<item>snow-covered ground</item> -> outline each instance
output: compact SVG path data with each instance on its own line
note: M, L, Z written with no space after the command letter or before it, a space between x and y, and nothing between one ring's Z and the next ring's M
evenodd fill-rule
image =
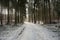
M18 37L18 34L20 34L24 27L25 26L18 25L20 26L16 26L7 25L0 27L0 40L12 40Z
M25 27L26 27L23 33L21 33L23 34L19 36L16 40L59 40L59 37L58 39L57 34L44 27L41 25L31 23L25 22Z
M59 40L60 40L60 24L46 24L48 25L43 25L44 27L53 32L57 35L52 37L58 37Z
M26 23L21 26L17 27L18 26L12 27L7 27L7 30L4 29L4 31L1 30L0 33L1 31L0 36L0 40L59 40L58 32L55 32L51 30L52 26L51 29L49 26L45 25L33 24L34 23L24 22Z

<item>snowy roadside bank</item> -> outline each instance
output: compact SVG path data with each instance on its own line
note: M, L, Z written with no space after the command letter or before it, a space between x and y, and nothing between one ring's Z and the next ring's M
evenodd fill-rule
M55 25L60 26L60 24L44 24L46 25L42 25L42 26L51 32L55 33L53 34L52 35L53 38L58 38L58 40L60 40L60 28L56 27L57 26Z
M16 38L17 38L24 28L24 26L10 26L8 25L7 27L7 25L4 27L5 29L2 28L2 29L0 32L0 40L12 40ZM0 29L1 29L1 28L0 28Z

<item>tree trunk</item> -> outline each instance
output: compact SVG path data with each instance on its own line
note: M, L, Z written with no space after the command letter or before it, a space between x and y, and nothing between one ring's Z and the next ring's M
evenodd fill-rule
M51 25L51 12L50 14L51 10L50 5L50 0L49 1L49 21Z
M15 8L15 24L17 24L17 12Z
M3 24L3 17L2 10L3 12L2 4L1 7L1 27Z
M7 24L11 23L10 22L9 18L10 20L9 13L9 1L8 4L8 11L7 20Z
M46 15L45 10L45 0L44 2L44 23L46 23L46 16L45 13Z

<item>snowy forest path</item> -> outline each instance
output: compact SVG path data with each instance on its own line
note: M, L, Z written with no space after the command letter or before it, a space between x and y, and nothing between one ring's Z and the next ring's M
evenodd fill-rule
M52 36L55 36L55 34L47 29L48 28L44 28L43 26L31 23L27 22L25 22L24 26L25 28L23 32L16 40L57 40L59 39Z

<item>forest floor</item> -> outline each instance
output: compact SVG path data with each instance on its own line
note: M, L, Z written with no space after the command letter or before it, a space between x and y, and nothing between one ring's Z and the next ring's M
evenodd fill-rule
M54 26L56 25L49 25L51 24L47 25L48 24L45 25L35 24L27 22L26 22L22 25L14 26L6 25L2 27L0 27L0 40L59 40L60 38L60 30L59 29Z

